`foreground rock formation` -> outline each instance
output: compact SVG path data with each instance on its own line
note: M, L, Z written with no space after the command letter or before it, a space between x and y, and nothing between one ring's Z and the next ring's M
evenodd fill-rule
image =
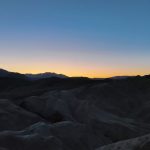
M150 133L149 135L141 136L143 137L138 137L136 138L123 141L108 145L95 149L98 150L149 150L150 148Z
M150 90L150 79L149 75L144 77L132 77L119 80L115 79L93 80L85 78L66 78L62 79L58 78L52 78L33 81L22 78L8 78L1 77L0 80L0 150L59 150L146 150L150 149Z

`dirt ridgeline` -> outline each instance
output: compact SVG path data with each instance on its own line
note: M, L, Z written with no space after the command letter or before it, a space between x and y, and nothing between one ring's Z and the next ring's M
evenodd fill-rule
M0 149L5 150L51 150L121 150L145 150L149 148L150 118L150 78L147 76L143 77L135 77L124 79L102 80L93 80L85 78L57 79L45 79L38 81L30 81L22 79L0 79ZM4 88L1 87L5 84Z

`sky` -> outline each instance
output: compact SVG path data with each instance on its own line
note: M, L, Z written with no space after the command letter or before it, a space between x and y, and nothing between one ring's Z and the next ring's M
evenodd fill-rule
M150 0L0 0L0 68L22 73L29 73L52 72L61 73L70 76L104 77L127 75L139 75L150 74Z

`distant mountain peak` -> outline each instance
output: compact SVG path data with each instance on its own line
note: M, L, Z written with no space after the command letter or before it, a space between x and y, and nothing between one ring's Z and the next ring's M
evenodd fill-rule
M31 73L27 74L23 74L15 72L11 72L4 69L0 68L0 77L4 77L15 78L24 78L32 80L37 80L41 79L54 77L61 78L67 78L67 76L62 74L58 74L53 72L49 72L34 74L29 74Z
M23 74L21 74L16 72L12 72L5 70L1 68L0 69L0 77L4 77L13 78L24 78L24 79L27 77Z
M0 73L8 73L8 71L1 68L0 69Z
M25 74L29 79L36 80L46 78L56 77L61 78L67 78L68 76L62 74L58 74L53 72L45 72L45 73L31 74Z

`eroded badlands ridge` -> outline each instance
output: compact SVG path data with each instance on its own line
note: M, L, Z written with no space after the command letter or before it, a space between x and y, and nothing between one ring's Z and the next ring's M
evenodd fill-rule
M0 150L32 150L34 149L39 150L86 150L116 150L118 149L123 150L127 149L132 150L143 150L145 148L149 147L150 119L150 76L138 77L131 77L123 79L106 79L96 80L85 78L50 78L33 81L23 78L0 77Z

